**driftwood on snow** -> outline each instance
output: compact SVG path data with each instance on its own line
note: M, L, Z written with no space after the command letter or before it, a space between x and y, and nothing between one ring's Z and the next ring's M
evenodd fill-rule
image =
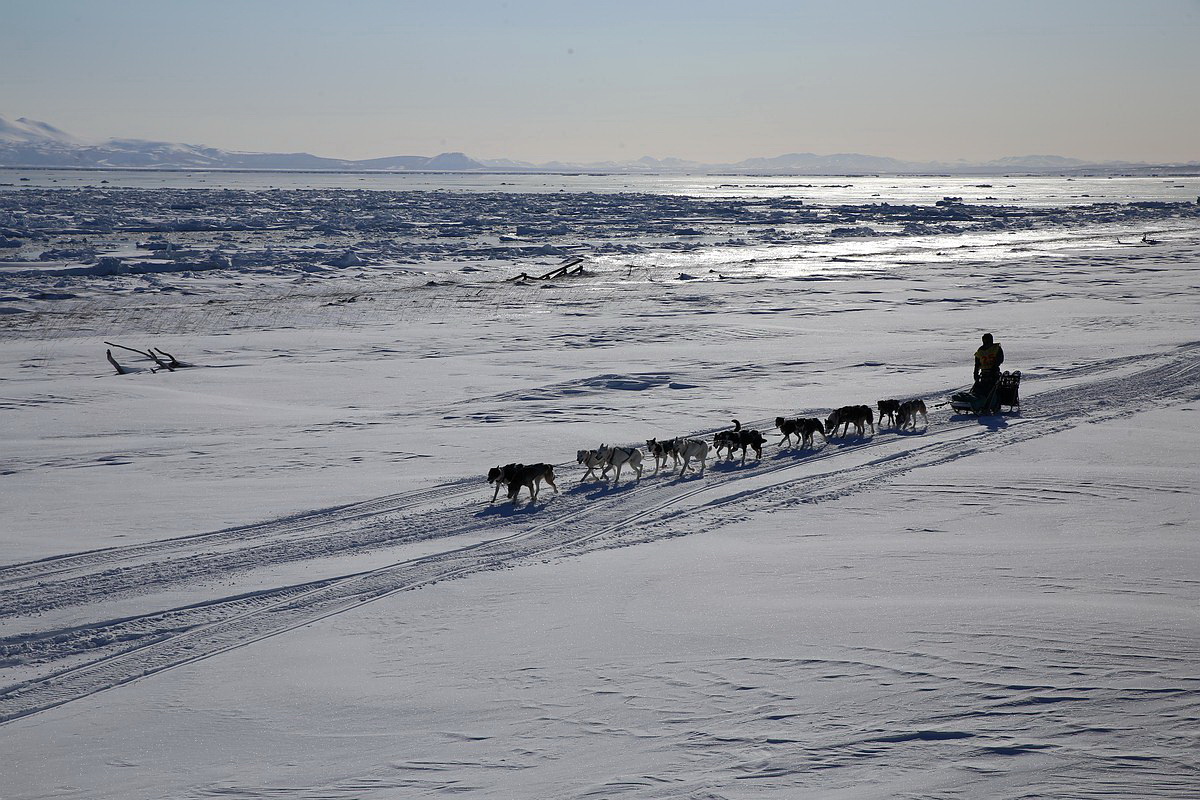
M531 280L545 281L563 277L570 275L579 275L584 272L583 257L573 257L564 262L559 266L550 271L538 276L531 276L525 272L505 280L512 282Z
M172 372L179 368L186 367L191 365L177 360L173 355L159 348L152 347L147 350L141 350L110 342L103 342L111 348L117 348L138 354L154 362L157 367L151 368L150 372L156 372L162 369ZM127 374L128 370L117 362L110 349L106 351L106 358L114 367L118 374Z
M127 372L116 360L113 356L111 349L106 350L106 358L112 365L115 368L118 375L125 375Z

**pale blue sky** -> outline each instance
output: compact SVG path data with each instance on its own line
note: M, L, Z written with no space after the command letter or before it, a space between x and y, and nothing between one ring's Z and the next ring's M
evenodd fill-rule
M793 152L859 152L909 159L983 159L1033 153L1153 161L1200 160L1200 0L853 0L821 2L670 0L631 2L548 0L396 2L366 0L0 0L0 115L44 120L87 138L138 137L261 151L299 151L353 158L459 150L481 158L592 160L674 156L716 162Z

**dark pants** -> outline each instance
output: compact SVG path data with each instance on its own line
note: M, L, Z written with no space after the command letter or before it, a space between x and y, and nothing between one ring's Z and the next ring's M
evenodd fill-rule
M979 398L985 397L993 392L1000 377L1000 372L998 369L982 371L972 387L972 394ZM998 396L995 396L984 411L994 411L999 409L999 403Z

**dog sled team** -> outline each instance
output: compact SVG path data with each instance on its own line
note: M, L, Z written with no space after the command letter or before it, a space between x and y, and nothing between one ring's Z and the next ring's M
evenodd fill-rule
M655 475L671 460L681 476L691 469L693 461L699 463L698 475L703 475L710 451L718 460L724 451L725 461L733 461L735 451L741 451L741 464L745 464L750 449L759 460L767 440L760 431L744 428L739 420L733 419L733 429L716 432L712 444L697 438L648 439L645 450L655 458ZM990 332L982 336L982 344L974 354L974 385L970 391L954 395L949 404L954 410L981 413L998 411L1001 404L1019 407L1017 391L1021 376L1019 372L1001 374L1000 367L1004 360L1003 350ZM827 443L830 437L847 437L852 426L857 437L864 437L868 428L874 435L877 430L875 414L869 405L849 405L833 410L826 419L777 417L773 423L782 435L778 447L813 449L816 433ZM641 480L643 455L640 449L602 446L596 449L577 451L577 462L587 468L580 483L589 479L608 480L608 470L615 470L614 483L619 482L622 468L628 466ZM511 464L490 470L488 482L495 484L494 503L502 486L507 487L509 498L515 503L522 487L528 489L531 504L536 500L540 484L545 481L558 493L553 468L547 464L526 465ZM882 429L885 419L899 431L916 430L918 415L926 429L928 425L926 405L920 398L903 401L888 399L877 402L878 428Z
M654 458L654 474L658 473L670 460L681 476L692 470L703 476L709 455L731 461L740 450L740 463L745 464L749 451L753 451L756 460L760 459L767 440L761 431L744 428L739 420L733 419L733 428L716 432L711 443L702 439L681 437L645 440L646 453ZM873 435L876 431L875 415L868 405L851 405L835 409L826 419L777 417L773 423L782 435L778 447L814 449L814 436L819 434L826 443L831 437L847 437L852 426L857 436L864 437L868 427ZM527 489L530 504L535 502L543 482L558 494L553 465L543 463L528 465L512 463L491 468L487 482L495 486L492 502L496 500L502 487L507 490L508 497L515 505L522 488ZM577 463L586 469L580 481L609 479L609 470L613 471L613 485L620 481L623 468L627 468L640 480L643 474L643 453L638 447L615 447L603 444L598 448L577 451ZM918 415L927 428L928 420L925 403L919 399L902 401L891 399L877 402L879 428L883 427L885 416L897 430L916 430Z

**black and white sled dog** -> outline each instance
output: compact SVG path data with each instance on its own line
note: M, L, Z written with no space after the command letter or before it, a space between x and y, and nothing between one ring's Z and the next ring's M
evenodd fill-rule
M904 402L900 405L897 416L898 420L898 427L902 430L907 428L916 429L916 417L919 413L923 419L924 425L927 429L928 423L926 407L922 399L913 399Z
M743 429L739 420L735 419L731 421L735 427L731 430L718 432L714 437L714 445L715 453L719 458L721 449L726 449L726 460L732 460L733 449L741 449L742 455L741 463L745 463L748 447L756 452L756 460L761 458L762 448L766 441L759 430Z
M531 503L536 501L539 485L544 481L550 485L556 494L558 491L552 465L543 463L529 465L510 463L511 464L490 468L487 481L497 487L491 502L494 502L502 485L506 486L509 499L515 504L521 488L525 487L529 490Z
M673 459L674 466L678 467L680 456L676 446L679 439L674 438L670 439L660 440L653 438L645 441L647 450L655 459L655 469L654 474L657 474L660 468L665 465L668 458Z
M735 448L739 446L740 438L736 430L723 430L717 432L713 438L713 448L715 457L720 458L724 449L727 460L732 458L732 453Z
M902 402L895 399L882 399L877 402L879 427L882 428L885 415L890 419L890 424L895 426Z
M637 473L637 479L640 480L642 473L642 465L643 457L641 451L637 448L610 447L603 444L596 452L602 457L605 465L603 472L606 473L608 468L615 468L614 483L619 482L622 467L627 464Z
M825 432L827 436L839 435L843 437L848 434L849 427L852 423L860 437L865 435L866 426L870 426L872 433L875 433L875 429L872 410L869 406L863 405L843 406L833 411L825 422ZM842 427L842 432L837 434L838 426Z
M585 482L589 477L600 480L605 480L609 465L604 457L598 449L582 450L577 451L577 463L587 467L587 470L579 482ZM599 477L595 475L594 471L596 467L601 467L602 471Z
M511 463L506 465L494 467L489 470L487 478L488 483L495 486L495 491L491 502L495 502L502 487L507 488L515 475L518 468L524 466L516 463Z
M819 418L785 418L781 416L776 418L775 425L784 436L778 446L783 447L785 442L791 445L791 436L796 435L800 449L812 448L814 433L820 433L827 442L824 425Z

